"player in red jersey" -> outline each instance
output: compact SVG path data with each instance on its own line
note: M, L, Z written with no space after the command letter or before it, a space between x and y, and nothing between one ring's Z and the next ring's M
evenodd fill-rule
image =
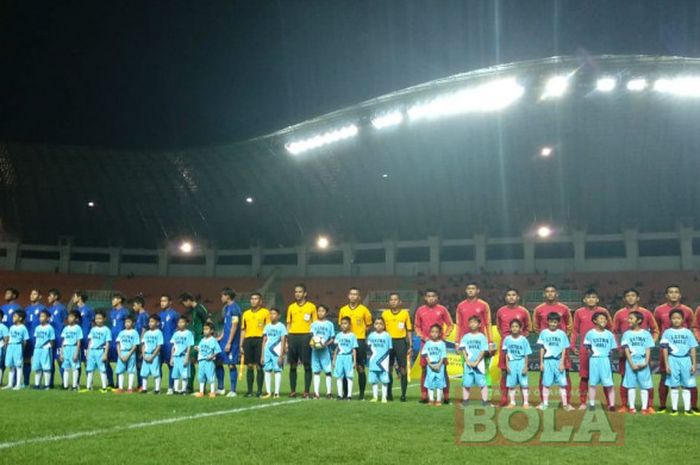
M502 341L510 334L510 325L512 321L517 320L521 322L521 334L527 338L532 330L532 322L529 311L525 308L519 305L520 299L519 291L513 288L506 289L504 299L506 305L499 308L496 314L496 325ZM499 348L499 369L501 370L500 393L500 406L505 407L508 403L507 389L506 385L507 371L505 357Z
M659 330L662 334L667 329L671 328L670 315L671 311L675 309L681 310L684 316L683 327L690 329L694 328L694 317L693 312L688 306L681 304L682 295L679 285L668 285L665 292L666 303L655 308L654 314ZM665 413L668 389L665 383L667 372L664 355L660 351L659 370L661 376L661 380L659 384L659 413ZM691 402L692 410L695 415L700 415L697 406L697 388L690 388L691 394Z
M548 328L547 323L548 315L553 312L559 314L561 318L559 328L566 332L567 336L571 338L573 327L573 320L570 309L565 305L559 302L559 294L557 288L552 284L546 284L543 289L543 294L544 302L535 308L533 315L533 330L538 333L543 330ZM567 372L567 384L566 389L567 399L572 399L571 394L571 384L569 372L572 366L568 350L565 357L565 365ZM539 391L540 397L543 403L542 374L540 370Z
M571 349L574 354L579 356L579 388L580 410L586 409L586 402L588 394L589 368L589 351L585 349L583 343L587 332L596 326L593 320L593 316L597 313L604 313L607 317L606 329L612 330L612 318L607 309L598 305L600 300L597 291L593 289L588 289L585 293L583 299L584 306L579 308L574 313L573 330L571 337ZM610 397L606 391L606 398Z
M629 320L630 313L635 312L641 313L643 317L640 327L650 332L655 343L657 343L660 335L659 329L656 321L651 311L639 306L640 295L638 290L631 288L623 291L623 296L626 306L616 312L613 319L613 332L619 340L626 331L630 329ZM620 396L621 406L617 411L621 413L629 412L628 403L628 391L621 382L620 387ZM624 353L621 353L619 363L619 372L622 378L624 378L627 358ZM649 394L648 413L656 413L652 407L654 388L648 390Z
M433 289L426 289L424 296L425 304L417 309L415 313L414 327L416 335L421 339L420 353L426 340L430 339L430 330L433 325L438 325L444 329L441 337L451 333L454 325L451 317L446 307L439 304L439 293ZM427 360L426 356L421 355L420 359L421 369L421 403L428 403L428 392L424 385L426 373ZM449 377L446 369L445 373L446 379L446 386L444 390L443 403L449 403Z
M466 333L470 332L469 325L469 319L474 316L478 317L480 321L479 331L485 334L488 341L491 341L490 329L492 324L490 307L487 302L479 298L480 289L476 282L468 282L465 289L466 299L459 303L456 309L457 341L461 341L461 339Z
M696 338L700 343L700 306L698 306L695 313L695 317L693 331Z

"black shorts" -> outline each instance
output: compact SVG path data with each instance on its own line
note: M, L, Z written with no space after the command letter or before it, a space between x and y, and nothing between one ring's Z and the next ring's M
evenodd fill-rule
M404 337L399 339L392 339L392 348L390 352L390 368L393 368L395 362L399 367L404 369L407 368L407 362L408 346L407 341Z
M311 354L311 349L309 344L312 336L310 332L303 334L288 334L288 350L287 359L289 364L296 364L300 363L306 365L310 364Z
M365 339L357 339L358 347L356 350L356 360L358 366L367 366L367 345Z
M257 365L261 365L262 347L262 337L250 337L244 339L243 344L243 348L244 360L247 365L253 364Z

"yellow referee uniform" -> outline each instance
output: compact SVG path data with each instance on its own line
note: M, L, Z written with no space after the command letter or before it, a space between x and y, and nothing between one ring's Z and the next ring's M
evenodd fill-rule
M349 317L351 321L351 330L355 335L358 340L364 340L366 337L367 329L372 323L372 316L368 308L362 304L358 304L355 308L351 308L348 304L344 306L339 310L338 325L344 317Z
M406 339L408 331L412 331L413 328L409 311L406 309L402 309L397 313L392 312L389 308L382 312L382 317L386 326L386 330L393 339Z

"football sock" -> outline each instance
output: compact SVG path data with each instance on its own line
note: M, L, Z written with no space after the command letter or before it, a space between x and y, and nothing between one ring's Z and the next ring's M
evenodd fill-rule
M689 389L691 398L690 399L690 404L691 408L697 408L698 396L698 392L697 387L693 387Z
M489 387L485 386L481 388L481 397L483 402L487 402L488 400L488 388Z
M543 405L547 406L549 402L550 389L548 387L544 386L543 387L542 397L543 399Z
M436 401L439 402L441 402L443 397L442 394L443 394L442 390L438 389L436 391L437 398Z
M610 407L614 407L615 405L615 391L613 386L609 386L611 387L604 387L604 392L605 392L609 408Z
M272 373L266 371L264 374L264 381L267 395L272 393L271 386L271 381Z
M179 379L175 379L173 384L173 388L175 392L180 392L180 381Z
M156 377L155 380L155 389L156 391L160 391L161 383L161 377Z
M649 391L644 389L640 389L641 405L643 410L644 410L648 409L649 403Z
M311 365L304 365L304 392L309 392L311 387L312 375Z
M445 387L443 390L443 397L445 401L449 401L450 387L450 379L446 369L445 370Z
M41 378L41 374L40 372L36 372L35 375L35 383L34 383L36 387L39 387L40 385Z
M628 391L628 406L631 410L635 408L636 398L636 389L632 389Z
M326 385L326 393L327 395L332 393L332 382L331 375L330 373L326 373L325 379Z
M44 372L44 383L45 387L50 387L51 385L51 373L49 372Z
M26 381L27 385L30 381L31 367L31 365L29 364L24 364L22 368L22 370L24 378L22 378Z
M363 397L365 393L367 377L365 372L359 372L358 374L359 388L359 393L361 399Z
M114 386L113 373L112 367L110 362L108 360L105 364L106 371L105 376L105 378L110 386L112 387ZM105 387L104 385L103 388Z
M348 398L352 397L353 381L352 379L347 379L347 396Z
M263 371L261 366L257 366L256 373L256 377L257 391L255 391L259 393L262 392L264 375Z
M372 387L373 398L376 399L378 398L379 387L377 384L373 384Z
M523 404L525 405L529 405L529 389L527 388L521 388L523 399Z
M387 400L388 386L384 384L382 384L381 388L382 396L382 400Z
M506 384L507 373L506 370L502 370L501 374L500 387L500 406L505 406L508 402L508 390Z
M406 395L407 387L408 383L407 376L406 374L402 374L401 377L401 395L405 397Z
M662 374L661 380L660 380L658 389L659 391L659 405L661 409L665 409L666 408L666 404L668 393L668 388L665 384L666 376Z
M539 383L538 385L540 394L540 398L542 402L544 401L543 380L543 374L541 370L540 372Z
M204 394L205 389L205 385L204 383L200 383L199 386L199 392L202 394ZM144 381L145 383L145 380Z
M564 389L562 390L560 386L559 391L560 389L560 394L561 400L563 405L568 405L569 400L567 394L566 389ZM585 403L585 398L584 401L583 403Z
M15 369L11 368L10 367L8 374L8 386L13 386L14 384L15 373Z
M470 395L470 391L468 388L464 387L463 388L463 400L467 401L469 399Z
M580 403L584 405L586 398L588 390L588 378L581 378L579 384L579 393Z
M281 385L282 373L280 372L276 372L274 373L275 387L275 394L279 394Z
M567 399L572 399L571 389L572 385L570 376L570 372L567 368L566 372L566 376L567 384L564 389L566 392Z
M64 371L63 380L63 385L64 389L67 389L68 387L68 379L69 381L68 374L68 370L66 370ZM1 379L1 375L0 377Z
M594 386L589 386L588 393L589 405L594 407L595 403L596 391L596 387Z
M682 389L682 392L681 390L684 406L684 408L686 412L691 410L691 391L688 389Z
M80 370L73 370L73 387L78 387L80 375Z
M23 370L21 369L16 369L17 379L17 381L16 386L19 387L23 386Z
M210 383L210 394L214 393L215 395L216 391L216 387L214 382Z
M121 390L123 390L124 384L124 374L119 374L118 377L118 388Z
M509 389L508 391L508 395L510 400L510 404L513 405L515 405L515 396L516 394L515 389Z
M217 381L217 385L219 390L223 390L224 388L224 367L222 366L215 366L215 376Z
M145 391L147 390L147 385L148 379L146 378L142 378L142 390Z
M679 389L675 388L671 390L671 396L672 410L676 411L678 410L679 394Z
M128 390L132 390L134 385L135 377L134 373L129 373L128 376Z
M292 392L296 392L297 382L297 371L296 366L292 366L291 368L290 366L290 388Z
M628 396L629 390L623 386L621 384L620 389L620 395L621 405L627 405L628 403Z
M343 383L342 379L338 379L336 380L338 395L338 397L343 397L344 393L343 392Z
M431 389L429 390L428 391L428 399L430 403L433 403L434 401L434 394L435 390Z
M105 389L108 385L108 381L106 373L100 373L101 382L102 384L102 388Z
M246 371L247 392L251 394L253 390L254 376L254 371L253 367L249 366Z
M319 395L320 383L320 374L314 374L313 377L314 394L317 395Z
M0 385L2 384L3 374L3 370L4 369L0 368ZM1 357L3 355L1 354L0 354Z
M88 372L87 375L86 386L88 389L92 389L93 385L93 372Z
M238 375L238 370L237 366L234 365L229 368L229 372L230 390L232 392L236 392L237 387Z

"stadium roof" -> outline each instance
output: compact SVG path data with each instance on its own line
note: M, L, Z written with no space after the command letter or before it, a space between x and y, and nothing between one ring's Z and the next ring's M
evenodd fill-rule
M582 58L561 57L503 65L460 74L404 89L238 144L160 152L133 152L84 147L0 143L0 240L55 244L61 235L73 237L76 244L155 247L167 240L189 237L221 247L276 246L310 243L320 233L330 234L334 241L374 241L386 238L466 237L482 231L492 236L517 236L543 221L566 228L582 227L592 232L613 232L630 223L648 231L673 229L679 218L700 218L700 189L696 178L700 170L700 60L680 57L601 56Z

